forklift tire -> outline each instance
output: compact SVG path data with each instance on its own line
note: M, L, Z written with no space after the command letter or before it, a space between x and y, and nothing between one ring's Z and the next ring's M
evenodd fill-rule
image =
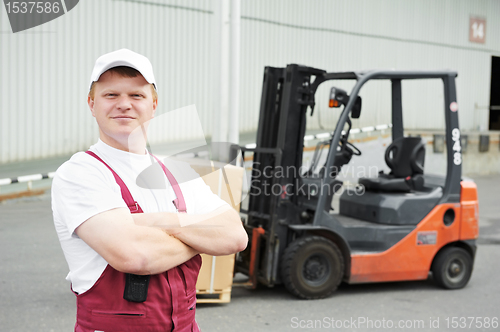
M306 236L298 239L291 243L285 250L281 266L281 275L283 283L289 292L298 297L304 299L316 299L325 298L335 291L342 280L344 271L344 262L342 254L336 244L325 238L318 236Z
M447 289L459 289L465 287L471 277L473 266L473 261L471 255L464 249L457 247L448 247L439 252L434 261L432 268L433 277L438 286Z

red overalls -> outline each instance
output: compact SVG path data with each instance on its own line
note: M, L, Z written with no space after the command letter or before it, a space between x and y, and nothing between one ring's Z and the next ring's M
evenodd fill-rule
M96 331L115 332L129 332L199 331L199 327L195 321L196 283L201 263L201 255L196 255L188 261L163 273L150 276L147 300L141 303L127 301L123 298L125 285L125 274L108 265L96 283L87 291L77 296L77 321L75 327L75 332L92 332ZM121 189L122 197L132 213L143 213L142 209L132 197L128 189L122 180L105 162L92 152L86 152L100 161L110 169ZM177 197L174 204L179 212L186 212L185 202L177 181L162 163L156 159L162 167Z

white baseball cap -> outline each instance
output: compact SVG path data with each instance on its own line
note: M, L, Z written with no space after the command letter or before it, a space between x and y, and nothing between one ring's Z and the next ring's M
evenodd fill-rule
M94 82L98 81L99 77L106 71L114 67L125 66L133 68L140 72L147 82L154 85L155 89L157 89L157 87L153 72L152 64L147 57L124 48L119 50L102 55L96 61L92 73L90 81L89 90Z

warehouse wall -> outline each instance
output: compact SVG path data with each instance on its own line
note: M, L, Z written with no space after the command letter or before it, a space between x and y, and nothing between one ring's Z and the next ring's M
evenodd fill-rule
M55 20L23 32L12 35L5 10L0 11L0 163L62 155L85 149L97 140L98 131L86 104L89 76L96 58L103 53L124 47L130 48L149 57L154 65L160 94L158 115L195 103L206 137L212 134L212 114L219 88L214 79L219 50L214 48L214 0L149 0L86 0L80 2L73 10ZM488 111L479 108L489 104L491 55L500 55L500 2L493 0L375 0L241 0L241 59L240 132L256 131L264 65L282 67L289 63L298 63L333 71L360 70L378 68L417 69L452 69L458 71L458 96L461 126L467 131L487 127ZM405 127L413 129L439 129L445 126L442 109L437 106L444 96L438 83L412 83L403 85ZM355 127L389 123L389 84L372 84L362 91L364 116L354 123ZM174 142L192 139L196 134L188 125L197 119L177 116L157 118L165 125L150 138L154 142ZM322 87L317 98L316 112L308 124L310 129L332 129L339 112L326 108L328 87ZM468 41L469 16L485 17L487 21L485 44L474 44ZM410 97L410 92L418 92L417 97Z
M126 47L148 56L153 64L159 89L159 105L157 116L188 105L196 104L201 121L207 134L211 131L210 107L212 91L211 69L212 3L204 0L184 1L157 1L158 5L133 1L87 0L81 2L71 11L57 19L35 28L14 34L4 32L11 31L5 11L1 9L0 60L1 67L0 90L1 133L0 162L39 158L70 153L87 148L97 140L98 129L87 105L87 97L90 75L96 58L103 53ZM193 119L179 119L170 117L171 123L165 124L164 130L153 137L153 141L175 141L191 139L193 134L185 127Z
M395 0L374 1L366 0L340 1L318 0L309 1L285 0L268 2L262 1L242 1L242 38L243 90L246 97L242 105L252 105L258 109L258 101L254 100L259 91L263 65L282 66L287 63L300 63L331 71L365 70L377 68L416 69L450 69L458 71L458 100L460 107L460 121L463 129L468 130L487 128L488 110L475 110L475 105L484 106L489 104L489 95L491 55L500 53L500 1L430 0L399 1ZM435 82L404 84L403 91L405 126L409 128L430 129L444 128L444 117L441 105L434 101L443 99L442 87ZM364 94L362 118L353 125L361 127L389 122L390 101L387 97L391 86L381 83L372 85ZM327 108L327 88L317 98L317 113L309 123L310 127L334 128L338 113ZM486 44L476 44L469 42L469 16L479 16L487 19ZM255 121L253 112L243 112L242 130L251 130ZM411 91L421 99L410 98Z

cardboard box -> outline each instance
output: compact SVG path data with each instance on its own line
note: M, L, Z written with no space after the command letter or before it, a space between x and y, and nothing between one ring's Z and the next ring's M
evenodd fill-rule
M233 207L237 211L239 212L242 195L242 191L244 176L244 168L213 161L198 159L181 159L187 163L199 174L212 191ZM214 256L202 254L202 264L196 287L198 296L205 294L212 294L219 295L215 298L199 298L198 303L209 302L229 302L233 277L235 255L219 256Z
M244 168L228 164L208 160L196 159L183 159L183 161L188 162L193 169L200 175L207 185L209 185L212 191L233 207L235 210L239 212L242 199L243 180L244 174Z

